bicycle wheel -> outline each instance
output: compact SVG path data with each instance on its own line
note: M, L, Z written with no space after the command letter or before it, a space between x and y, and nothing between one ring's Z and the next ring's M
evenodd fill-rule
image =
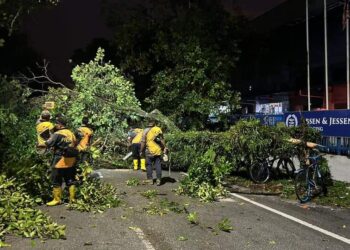
M270 178L270 171L269 166L266 160L262 161L264 162L259 162L253 165L249 168L249 173L252 180L254 182L259 184L264 183Z
M284 169L286 173L289 177L293 177L294 176L295 168L293 161L289 158L284 158L279 160L277 165L277 169Z
M297 196L297 197L302 203L306 202L310 200L310 186L309 181L308 170L306 169L304 169L302 170L296 174L295 179L295 192Z

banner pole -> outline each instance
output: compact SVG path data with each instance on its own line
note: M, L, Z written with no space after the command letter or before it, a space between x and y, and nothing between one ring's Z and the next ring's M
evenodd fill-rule
M325 48L324 46L325 54L325 87L326 105L326 110L329 110L329 105L328 86L328 50L327 31L327 0L324 0L324 42Z
M350 80L349 63L349 15L349 7L347 3L346 10L346 53L347 61L346 66L347 64L347 109L350 109ZM349 0L345 0L347 1Z
M308 0L306 0L306 43L307 61L307 92L308 98L307 96L308 104L308 111L312 110L311 109L310 89L310 63L309 46L309 21L308 4L309 6Z

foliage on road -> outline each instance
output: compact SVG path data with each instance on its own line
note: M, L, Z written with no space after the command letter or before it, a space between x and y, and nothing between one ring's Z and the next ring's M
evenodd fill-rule
M219 230L226 232L231 232L229 231L233 230L233 228L231 224L231 221L227 218L223 218L218 224L218 226L217 224Z
M121 201L119 197L119 194L116 188L110 184L101 182L101 180L97 179L93 179L89 178L80 185L78 187L78 191L76 197L76 202L68 205L68 209L77 210L83 212L97 212L102 213L107 209L116 207L120 205Z
M190 166L188 174L181 182L180 185L176 191L179 194L187 194L191 196L200 198L204 202L213 201L217 198L225 195L225 191L221 184L221 176L227 174L225 171L227 170L226 165L222 160L217 158L217 155L211 147L207 152Z
M187 221L191 224L195 224L196 226L199 222L198 213L196 212L190 212L187 216Z
M144 192L143 192L140 194L148 199L151 199L157 196L158 192L157 190L151 189L153 190L148 190Z
M171 212L179 214L183 213L187 213L187 212L186 208L182 205L176 202L168 200L169 199L165 198L163 199L150 201L147 206L143 208L143 211L149 215L157 215L162 216Z
M195 132L175 133L171 134L166 137L170 151L170 156L172 167L182 170L188 170L188 175L182 182L177 191L180 194L188 194L192 196L197 197L204 201L212 201L225 194L222 182L224 177L242 168L248 170L248 168L262 159L270 157L291 157L297 155L301 158L304 152L303 145L294 145L287 141L292 136L303 140L318 141L319 137L319 133L310 128L305 127L293 128L264 126L257 120L241 120L228 131L220 133L214 133L205 131L201 132ZM323 167L324 173L329 172L328 165L324 162Z
M59 225L53 221L50 217L45 214L40 210L36 208L37 202L41 203L41 199L35 200L28 194L23 189L16 181L15 179L9 179L4 176L6 175L0 175L0 242L2 241L4 236L9 233L17 234L29 238L50 238L57 239L65 237L65 225Z
M140 179L136 177L133 177L131 178L126 181L127 186L136 186L140 185Z

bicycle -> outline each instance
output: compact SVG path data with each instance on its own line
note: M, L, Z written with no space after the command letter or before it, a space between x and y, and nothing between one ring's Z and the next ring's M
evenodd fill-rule
M306 157L311 161L311 164L300 169L296 171L295 180L295 190L297 197L301 203L304 203L311 200L311 198L315 196L323 193L325 196L327 193L327 188L325 184L324 180L320 171L320 167L319 162L324 154L319 154L315 156Z
M276 169L280 175L281 171L281 169L284 169L288 177L294 177L295 170L296 170L293 162L291 158L287 157L283 157L279 158Z
M275 160L275 158L269 159L271 158L263 158L261 159L260 159L249 167L249 173L251 180L255 183L261 184L266 182L269 180L271 172L271 169Z
M276 169L279 173L283 168L289 177L293 177L295 171L295 167L293 162L290 158L286 157L276 158L278 157L267 157L269 158L264 158L259 160L249 168L250 179L251 178L253 182L260 184L267 182L270 179L271 175L274 165L275 162L277 162Z

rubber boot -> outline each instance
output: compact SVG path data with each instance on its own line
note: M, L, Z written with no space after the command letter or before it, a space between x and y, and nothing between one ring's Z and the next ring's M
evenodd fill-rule
M134 171L138 170L138 161L139 160L135 159L133 160L134 170Z
M146 171L146 160L144 159L142 159L140 160L141 164L141 169L142 171Z
M71 203L75 203L76 201L75 197L76 189L75 185L71 185L70 187L69 185L69 202Z
M48 206L55 206L61 204L62 191L61 187L54 187L53 190L53 200L45 204Z

